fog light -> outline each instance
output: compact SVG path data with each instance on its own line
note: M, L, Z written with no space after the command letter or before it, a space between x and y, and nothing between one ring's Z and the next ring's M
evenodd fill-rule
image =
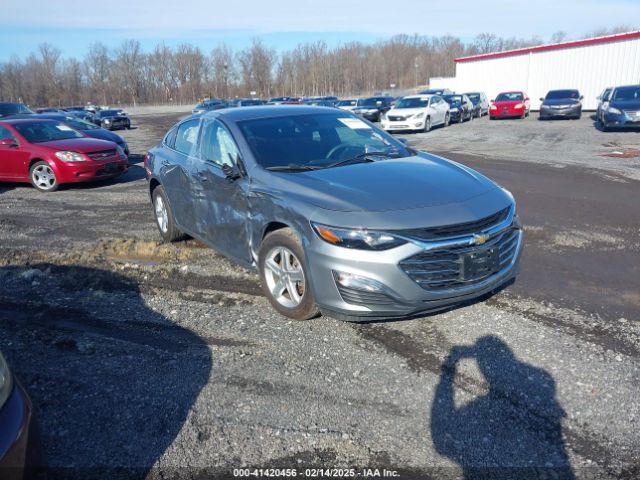
M385 286L381 283L373 279L345 272L333 271L334 278L337 283L342 286L348 288L372 292L382 292L386 290Z

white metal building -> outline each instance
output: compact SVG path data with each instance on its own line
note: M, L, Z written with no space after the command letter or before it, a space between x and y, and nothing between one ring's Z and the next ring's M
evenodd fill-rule
M540 99L551 89L577 88L584 97L583 108L589 110L595 109L597 105L596 98L605 87L630 84L640 84L640 31L626 33L587 39L459 58L456 59L456 78L430 78L430 88L448 87L457 92L484 91L491 100L501 91L522 90L531 98L531 108L538 110L540 103Z

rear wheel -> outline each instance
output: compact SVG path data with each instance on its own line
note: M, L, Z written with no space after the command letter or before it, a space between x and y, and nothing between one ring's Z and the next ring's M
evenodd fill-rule
M33 186L37 189L44 192L52 192L58 189L59 184L55 173L48 163L43 161L35 162L30 169L30 179Z
M162 186L157 186L154 190L152 196L152 201L157 225L163 240L166 242L172 242L182 237L184 234L177 228L174 217L165 192Z
M302 244L291 228L284 228L273 232L267 235L262 243L259 253L259 270L263 292L275 310L287 317L297 320L306 320L317 316L319 311L309 284L309 276Z

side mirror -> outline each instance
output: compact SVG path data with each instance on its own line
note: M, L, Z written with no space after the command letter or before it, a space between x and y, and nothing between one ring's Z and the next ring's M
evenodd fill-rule
M530 99L531 98L527 97L526 96L525 101L529 101Z
M12 138L2 138L4 139L0 139L0 146L5 147L11 148L16 147L18 146L14 139Z
M231 183L238 179L242 177L242 173L241 175L239 168L235 166L231 166L226 163L222 165L222 170L226 177L229 182Z
M544 98L542 97L540 97L540 101L544 101Z
M580 95L579 100L583 100L584 96L582 95Z
M496 101L493 99L491 99L490 102L493 103Z

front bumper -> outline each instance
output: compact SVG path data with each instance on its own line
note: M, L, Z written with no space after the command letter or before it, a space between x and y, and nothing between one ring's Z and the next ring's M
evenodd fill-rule
M0 478L20 479L28 466L29 455L31 446L32 420L32 405L25 391L18 382L14 381L13 391L0 411Z
M581 115L581 107L575 106L576 107L561 108L563 109L555 108L547 108L541 107L539 114L539 118L572 118L577 117Z
M409 119L392 121L383 119L381 121L381 126L383 130L388 131L416 131L424 129L425 122L424 118L417 119L411 118L407 118Z
M614 114L609 112L605 112L603 116L605 126L609 127L620 128L640 128L640 110L637 115L632 115L625 112L621 114Z
M517 118L522 117L526 112L525 107L517 109L512 108L504 109L499 108L496 110L489 110L489 114L491 118Z
M59 183L75 183L88 182L115 177L116 176L127 172L128 168L128 160L117 157L110 159L98 161L89 161L73 163L57 162L56 167L56 171Z
M361 251L333 246L317 238L312 239L307 247L307 258L312 278L312 286L317 303L322 311L336 317L354 321L364 321L383 318L403 318L425 313L437 311L468 302L498 289L516 277L523 244L523 233L518 221L512 215L507 222L491 234L492 239L509 232L514 232L514 250L507 263L489 275L471 284L442 289L425 288L412 278L400 263L426 252L439 252L455 241L408 243L392 249L383 251ZM351 289L337 284L335 271L367 278L380 284L384 287L376 292ZM478 246L478 251L482 250L483 246Z
M378 111L374 112L353 112L356 114L368 120L373 122L377 122L379 119L380 121L381 113Z

